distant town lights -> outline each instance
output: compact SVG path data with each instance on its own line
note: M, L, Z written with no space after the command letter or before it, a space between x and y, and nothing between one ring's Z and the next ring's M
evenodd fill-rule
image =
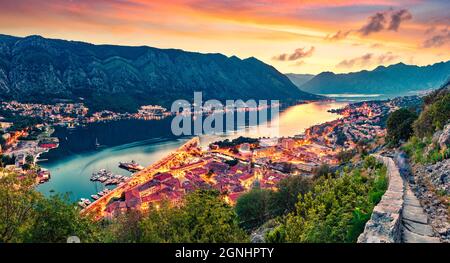
M173 119L171 125L172 133L177 136L184 135L221 134L227 131L235 131L244 127L251 127L258 130L263 129L270 132L271 136L278 137L279 133L279 108L280 104L278 100L271 100L270 103L266 100L259 100L258 102L252 99L246 101L240 100L226 100L225 106L218 100L211 99L203 102L202 97L202 92L194 92L194 101L192 104L186 100L177 100L172 103L171 112L176 115ZM270 122L269 119L269 107L270 109Z

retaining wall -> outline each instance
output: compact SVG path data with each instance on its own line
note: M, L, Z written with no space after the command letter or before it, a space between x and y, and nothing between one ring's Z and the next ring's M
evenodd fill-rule
M388 188L379 203L374 207L371 218L366 224L364 231L358 238L358 243L399 243L401 240L401 219L405 189L403 180L399 172L399 170L392 158L378 155L373 155L378 161L382 162L387 166L388 184Z

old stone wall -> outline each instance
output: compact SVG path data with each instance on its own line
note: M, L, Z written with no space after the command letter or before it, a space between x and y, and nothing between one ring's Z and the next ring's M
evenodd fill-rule
M404 199L403 197L405 192L404 182L394 161L392 158L378 155L374 155L378 161L383 162L387 167L387 173L389 182L387 190L379 203L375 206L370 220L366 223L364 231L358 238L358 243L397 243L401 242L401 218Z

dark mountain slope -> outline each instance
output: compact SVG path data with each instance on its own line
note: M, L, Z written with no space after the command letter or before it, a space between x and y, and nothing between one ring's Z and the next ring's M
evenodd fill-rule
M406 65L402 63L397 64L386 67L380 66L372 71L363 71L345 74L335 74L331 72L324 72L319 74L301 86L304 91L320 94L349 93L376 94L405 94L412 91L416 91L437 88L450 76L450 61L442 62L427 66L422 66Z
M242 59L216 54L203 54L171 49L159 49L145 46L139 47L104 45L95 45L81 42L47 39L37 36L31 36L22 38L0 35L0 99L15 99L23 101L48 102L55 99L84 100L89 107L96 109L108 109L122 111L132 111L144 104L160 104L168 107L176 99L192 99L194 91L203 91L203 99L278 99L284 101L317 99L321 97L301 91L285 76L272 67L254 58Z
M312 79L315 75L309 74L304 74L286 73L288 74L284 74L298 87L301 88L302 85Z

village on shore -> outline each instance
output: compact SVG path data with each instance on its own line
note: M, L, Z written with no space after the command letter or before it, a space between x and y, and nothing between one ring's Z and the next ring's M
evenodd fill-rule
M177 205L185 194L198 189L217 189L229 204L234 204L239 196L254 186L273 189L282 179L292 175L310 176L322 165L333 167L338 165L343 155L352 151L361 143L368 143L385 136L383 124L389 112L418 101L418 97L414 96L382 101L371 101L350 104L343 108L330 111L342 116L335 120L310 127L303 133L292 137L272 138L240 138L211 143L207 149L201 149L198 137L193 138L173 153L148 167L140 169L129 178L108 178L117 182L115 189L92 195L93 199L85 198L78 204L84 208L83 213L92 213L98 218L111 217L130 209L146 210L152 205L158 205L163 199ZM2 134L7 146L1 153L14 157L14 162L5 167L21 174L37 172L37 183L43 183L50 179L50 172L42 168L35 170L25 169L28 164L35 165L40 153L58 147L58 138L51 137L55 124L70 128L92 122L126 118L151 119L160 119L171 115L165 108L158 106L143 106L136 114L118 114L106 111L89 115L86 107L82 103L68 104L63 103L52 105L26 104L15 102L3 102L1 108L27 117L40 118L45 122L10 133L6 132L13 124L0 120Z
M198 189L214 189L220 192L227 203L234 205L238 197L253 187L276 189L277 183L289 176L295 175L306 176L312 176L315 170L324 165L335 167L339 165L341 156L356 150L358 144L371 142L385 136L385 130L383 124L389 113L401 107L418 101L418 97L403 97L385 101L374 101L351 104L343 108L333 111L343 116L336 120L310 127L304 133L293 137L271 138L250 138L242 137L232 140L228 140L211 143L206 150L201 148L199 137L194 137L177 150L159 161L134 174L116 188L96 200L85 208L81 213L94 215L97 219L114 217L127 210L136 210L145 211L154 205L157 209L162 201L167 201L175 205L179 204L185 194Z

